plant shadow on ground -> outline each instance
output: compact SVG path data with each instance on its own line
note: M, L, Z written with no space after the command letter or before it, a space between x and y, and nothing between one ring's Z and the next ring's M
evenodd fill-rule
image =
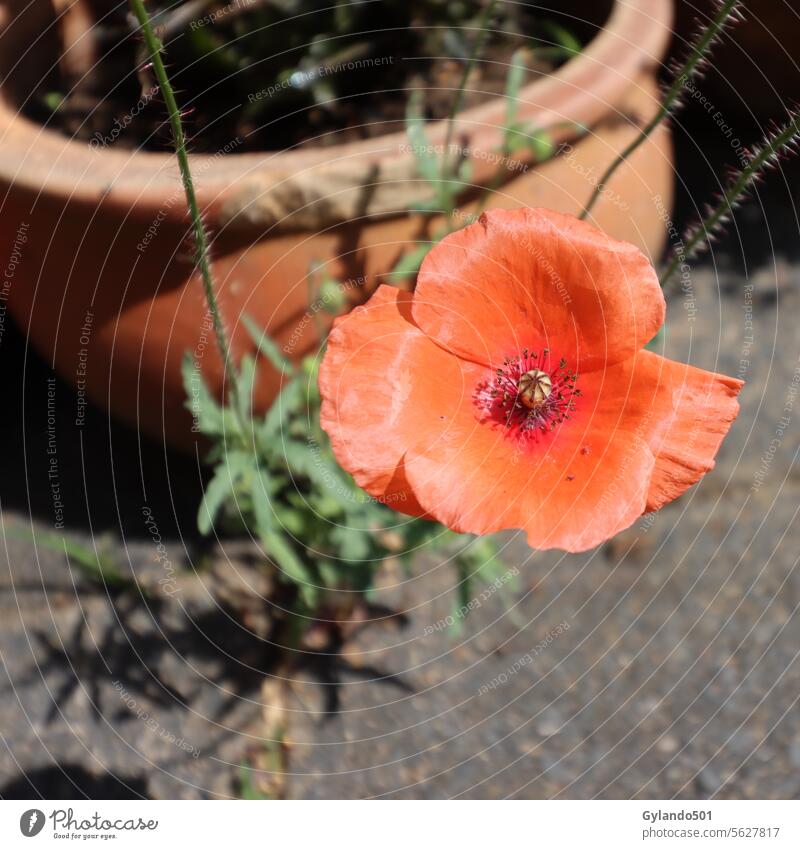
M84 798L96 800L111 799L148 799L145 780L122 779L110 773L100 777L92 775L81 765L64 764L39 769L13 779L0 787L0 799L9 800L38 798L47 799L59 799Z
M33 625L27 630L37 662L0 689L0 698L6 704L45 681L49 702L41 720L41 735L58 735L81 710L90 738L108 728L121 731L132 722L154 719L158 727L177 722L182 734L193 718L202 721L203 758L226 763L231 747L254 737L268 741L279 732L266 718L275 701L292 698L295 681L319 691L317 721L325 724L339 715L342 688L352 681L379 681L407 696L415 691L401 677L372 664L350 664L345 658L347 642L377 619L392 627L405 628L405 617L379 605L363 611L364 620L345 626L323 622L313 629L313 644L289 655L280 645L285 626L280 609L286 602L279 589L271 598L260 598L257 591L240 603L217 592L200 611L189 596L173 598L144 594L137 585L118 588L88 584L78 589L80 610L68 626L54 629ZM71 772L84 767L59 758L52 767L28 771L8 780L0 798L30 797L32 790L45 798L132 798L149 793L147 775L136 771L119 781L109 772L104 780L88 772L74 777ZM168 771L178 768L185 752L167 747L159 765ZM255 722L242 727L242 704L252 706Z
M24 336L7 315L0 348L6 381L7 402L0 411L0 437L5 447L4 473L0 479L0 497L4 515L15 513L28 520L34 519L52 527L56 521L52 483L59 484L65 531L86 531L96 534L111 530L133 539L150 537L141 518L143 505L147 504L158 518L161 534L179 535L192 544L200 542L196 527L196 511L203 492L203 477L196 456L173 451L109 417L107 413L89 404L83 428L75 425L78 398L74 388L61 379L27 343ZM48 408L48 381L54 379L52 407ZM55 480L48 475L53 466L58 470Z

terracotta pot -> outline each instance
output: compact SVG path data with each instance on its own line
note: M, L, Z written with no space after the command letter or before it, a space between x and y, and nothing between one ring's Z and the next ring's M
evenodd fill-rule
M186 239L187 217L174 158L167 153L133 152L72 141L19 116L16 107L59 52L59 39L68 39L75 65L91 40L78 36L80 17L56 33L54 7L44 0L1 0L0 5L0 71L5 82L0 94L2 215L0 239L3 256L17 255L7 295L12 313L39 352L83 395L147 432L179 445L190 445L190 415L186 412L179 368L185 351L193 352L214 389L222 391L222 373ZM420 233L420 219L405 212L411 203L426 196L404 133L334 147L259 154L236 154L236 139L216 156L192 156L199 197L212 238L220 303L237 355L254 348L240 318L244 312L266 327L296 359L316 346L316 327L308 312L308 279L311 263L323 262L328 273L345 282L351 299L362 299ZM508 177L488 206L544 206L572 213L579 210L604 166L629 140L658 103L655 75L670 34L672 0L615 3L606 24L578 58L522 90L519 117L540 127L560 125L557 136L572 147L542 165L499 166L491 152L499 148L505 105L499 97L460 114L454 138L471 153L475 183L491 182L500 166ZM668 133L657 132L618 173L595 210L594 221L609 233L636 243L655 257L661 250L671 201L672 163ZM263 361L254 401L259 411L266 408L278 387L278 375ZM442 144L445 126L433 125L427 133L432 144ZM589 127L592 132L578 139L574 125ZM16 237L21 224L27 225L24 247Z

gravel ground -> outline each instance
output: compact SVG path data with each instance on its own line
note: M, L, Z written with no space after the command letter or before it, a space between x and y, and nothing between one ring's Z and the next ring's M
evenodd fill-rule
M800 504L800 401L795 394L800 365L800 244L792 194L800 184L798 167L742 212L719 250L692 274L691 287L670 297L666 355L746 379L741 413L718 456L717 469L683 497L599 549L583 555L532 554L518 536L505 536L505 562L518 573L519 591L478 589L479 604L458 632L440 626L453 609L452 572L446 564L420 558L413 581L386 566L380 600L407 616L365 629L345 644L340 668L301 673L288 702L286 793L293 798L552 798L795 798L800 796L800 580L797 512ZM6 448L0 495L4 531L0 589L0 796L202 798L241 795L241 762L263 762L264 713L274 697L274 660L265 646L271 623L260 605L248 612L245 630L230 615L253 586L268 595L242 546L227 546L225 557L202 545L192 532L202 479L196 458L178 457L91 412L83 432L64 425L74 418L75 396L63 383L54 383L61 499L70 537L107 547L124 571L132 570L150 587L168 586L145 603L123 590L98 591L66 568L63 553L31 545L18 530L30 521L52 529L55 507L50 486L45 398L50 372L7 324L1 348L11 403L0 406L0 436ZM698 146L677 135L680 181L707 198L718 164L732 153L706 138ZM675 219L688 218L695 202L684 190ZM207 563L202 581L182 568Z

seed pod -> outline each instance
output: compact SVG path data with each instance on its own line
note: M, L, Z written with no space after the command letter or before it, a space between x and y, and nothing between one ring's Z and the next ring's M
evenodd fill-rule
M520 378L518 388L520 401L528 408L534 410L540 408L551 394L552 388L552 382L550 376L545 372L538 369L534 369L524 373Z

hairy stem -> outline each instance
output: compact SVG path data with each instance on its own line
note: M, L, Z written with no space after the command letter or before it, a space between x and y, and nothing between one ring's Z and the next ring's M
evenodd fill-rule
M683 88L687 82L693 79L708 51L742 1L743 0L726 0L720 6L716 14L706 28L702 30L690 51L689 55L664 96L656 113L632 142L623 149L607 168L596 184L588 201L578 217L584 221L605 189L608 182L620 165L624 163L672 111L679 100Z
M705 217L691 232L687 237L680 252L675 255L659 278L663 287L678 268L696 253L724 220L750 186L779 155L789 149L800 137L800 113L797 113L780 129L766 139L756 148L747 165L733 176L716 204L709 209Z
M206 300L212 318L216 341L223 363L225 375L229 376L235 398L239 398L237 375L232 359L230 345L223 323L217 299L211 266L208 239L203 223L196 196L179 108L161 56L163 45L160 39L156 36L142 0L129 0L131 8L141 28L143 39L151 60L155 76L167 107L173 140L191 221L194 240L196 261L200 272ZM234 404L238 411L239 404Z

